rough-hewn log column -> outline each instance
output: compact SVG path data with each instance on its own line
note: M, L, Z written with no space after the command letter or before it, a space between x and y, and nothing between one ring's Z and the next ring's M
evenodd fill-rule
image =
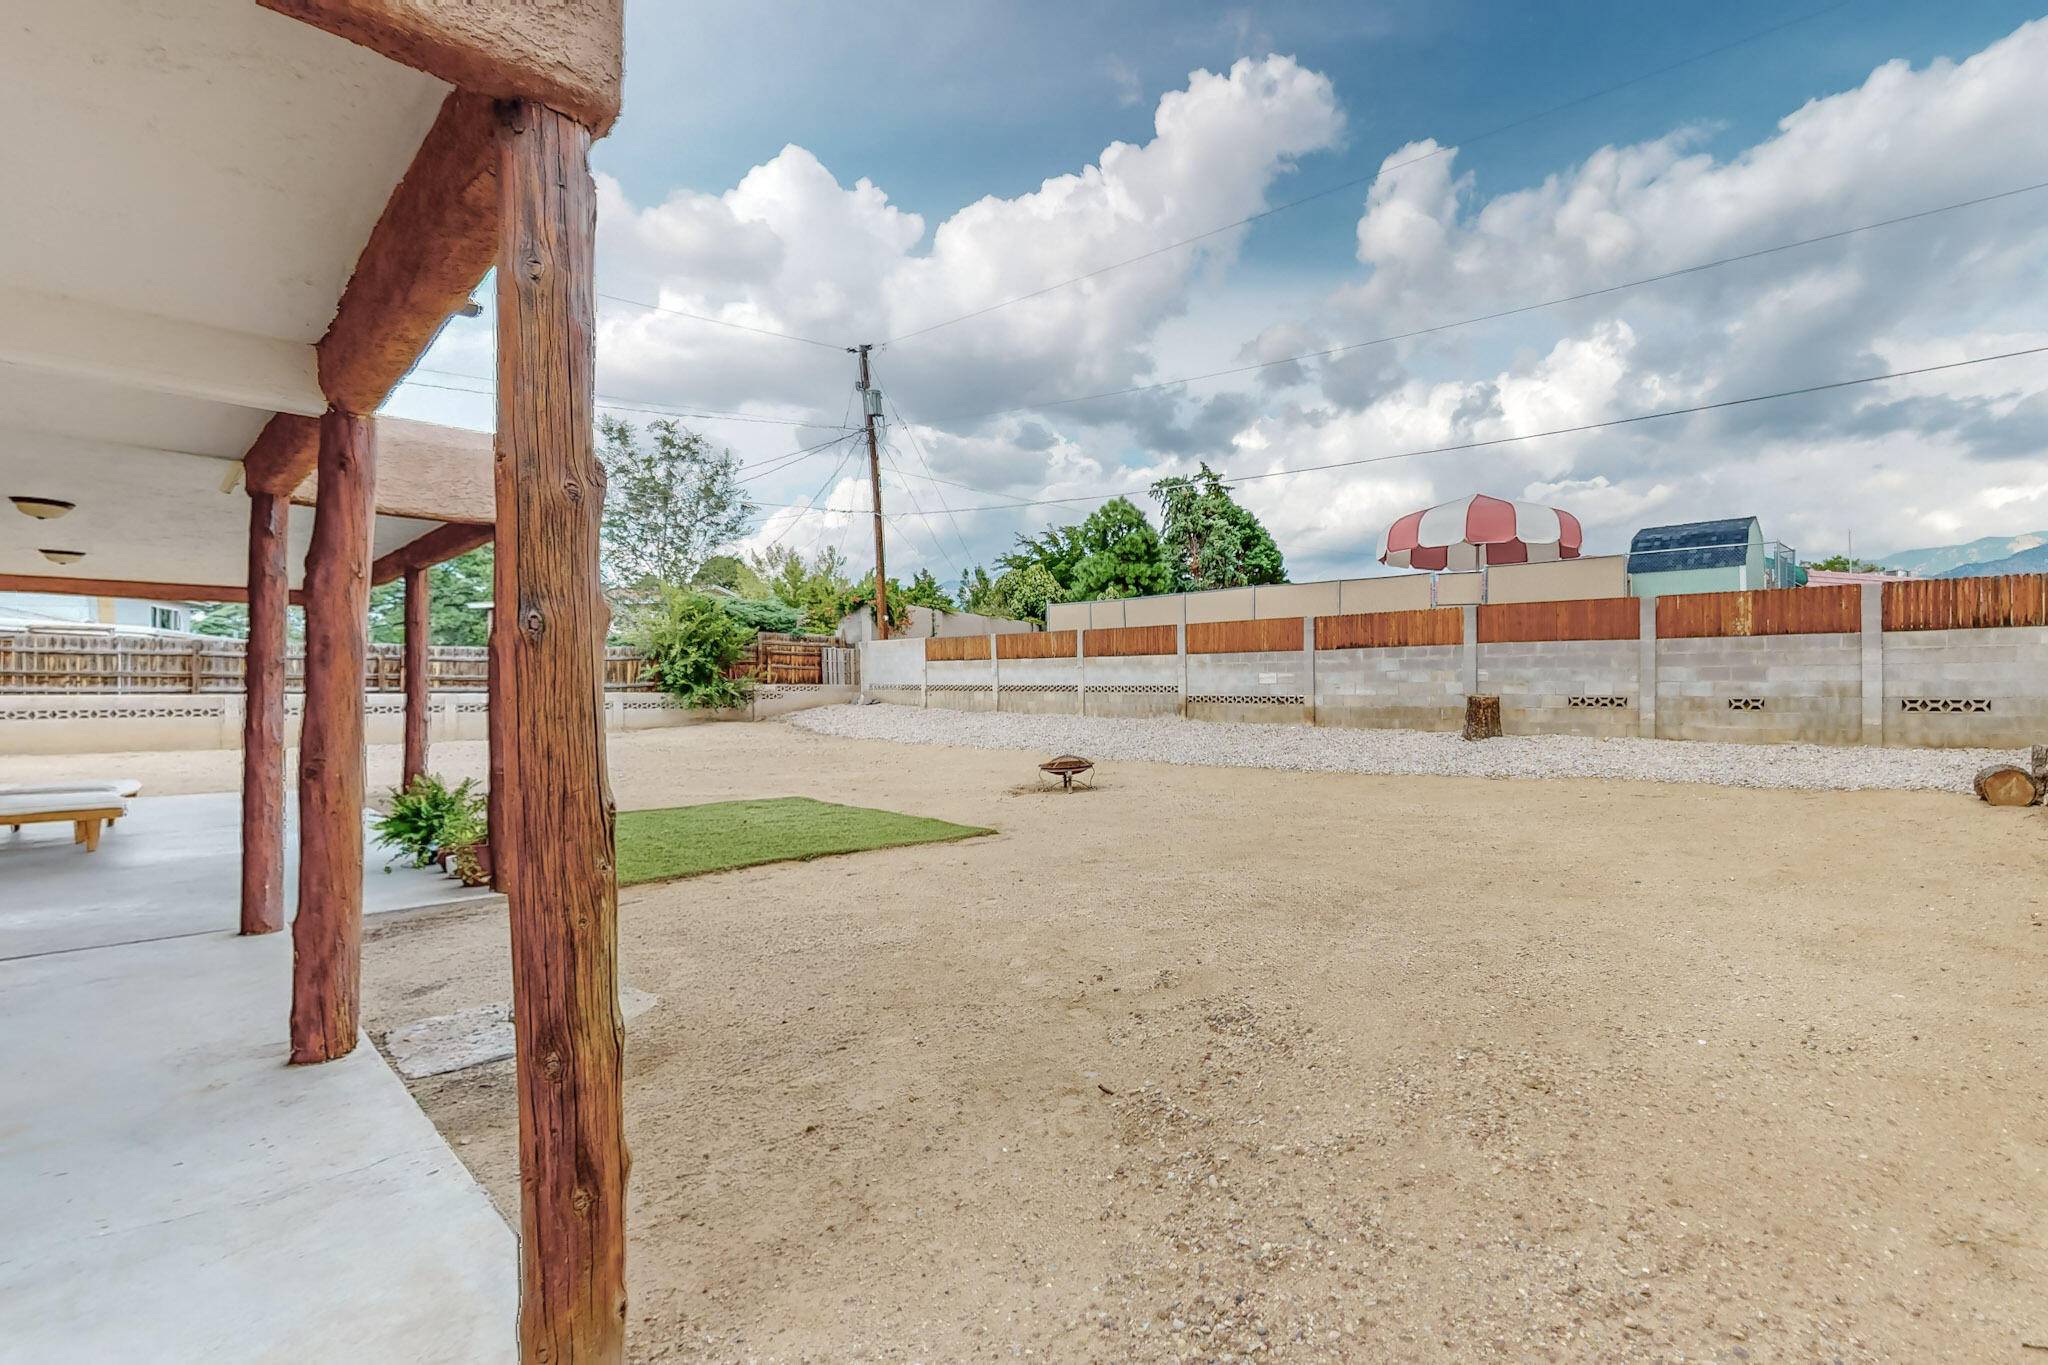
M275 933L284 927L284 820L285 796L284 685L288 592L286 556L289 502L274 493L251 492L248 555L248 629L245 660L245 709L241 823L242 841L240 932L246 935Z
M589 131L566 116L530 102L500 106L500 249L498 279L496 638L503 773L494 797L492 852L510 903L522 1202L520 1334L523 1360L553 1365L624 1360L624 1194L627 1171L621 1086L623 1027L618 1010L616 892L602 703L603 659L608 612L598 581L598 536L605 482L593 448L595 194L588 166Z
M305 574L306 634L304 701L298 773L300 846L297 913L293 925L294 965L290 1060L295 1064L327 1061L348 1053L356 1045L359 998L365 770L364 677L375 477L374 426L366 417L331 409L320 421L319 494Z
M427 770L430 688L428 650L430 628L428 568L422 566L409 568L404 575L404 739L402 785L408 786Z

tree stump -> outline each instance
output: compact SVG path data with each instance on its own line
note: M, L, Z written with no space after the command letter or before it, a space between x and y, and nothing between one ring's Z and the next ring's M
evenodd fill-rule
M2036 745L2031 747L2030 764L2031 771L2037 778L2048 779L2048 745Z
M1465 740L1478 740L1502 736L1499 696L1468 696L1466 700L1466 715L1462 735Z
M2040 803L2047 780L2016 765L2003 764L1987 767L1978 772L1974 781L1975 792L1981 799L1994 806L2026 807Z

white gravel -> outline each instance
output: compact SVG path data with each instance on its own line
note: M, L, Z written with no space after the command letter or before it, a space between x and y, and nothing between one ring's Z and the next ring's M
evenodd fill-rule
M1991 763L2027 760L2025 751L1974 749L1892 749L1806 745L1760 745L1564 736L1510 737L1470 743L1455 734L1158 719L1119 719L980 713L879 704L818 707L789 715L786 722L814 733L915 744L1082 754L1092 759L1393 775L1444 775L1513 778L1577 777L1815 790L1926 789L1969 792L1975 772Z

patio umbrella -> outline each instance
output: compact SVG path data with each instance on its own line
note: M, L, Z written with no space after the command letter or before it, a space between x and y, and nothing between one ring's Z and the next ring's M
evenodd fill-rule
M1477 494L1402 516L1387 531L1379 559L1390 566L1428 570L1473 570L1484 566L1548 561L1580 557L1583 531L1576 517L1560 509Z

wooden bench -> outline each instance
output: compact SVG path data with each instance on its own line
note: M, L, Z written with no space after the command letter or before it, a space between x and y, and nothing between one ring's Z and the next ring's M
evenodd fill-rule
M74 843L83 843L89 853L97 850L103 828L127 813L127 806L112 790L72 791L68 793L0 795L0 821L18 832L24 824L66 822L74 824Z

